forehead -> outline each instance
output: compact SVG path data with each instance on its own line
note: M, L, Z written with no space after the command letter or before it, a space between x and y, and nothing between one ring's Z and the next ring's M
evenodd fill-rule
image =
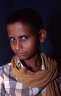
M29 25L18 22L14 23L12 23L7 25L7 29L8 35L14 35L18 36L19 35L24 35L26 34L31 35L29 34L33 35L35 34L33 33L35 33Z

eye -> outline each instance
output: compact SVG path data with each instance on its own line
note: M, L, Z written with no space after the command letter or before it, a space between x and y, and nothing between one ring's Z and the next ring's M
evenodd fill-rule
M26 38L27 37L22 37L22 40L25 40Z
M14 43L15 41L15 39L11 37L9 38L10 42L10 43Z
M22 42L23 41L25 41L29 38L26 36L24 36L20 38Z

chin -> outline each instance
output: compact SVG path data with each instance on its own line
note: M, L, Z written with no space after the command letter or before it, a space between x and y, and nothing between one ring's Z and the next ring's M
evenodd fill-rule
M23 56L24 57L20 56L19 55L19 59L22 60L27 60L27 57Z

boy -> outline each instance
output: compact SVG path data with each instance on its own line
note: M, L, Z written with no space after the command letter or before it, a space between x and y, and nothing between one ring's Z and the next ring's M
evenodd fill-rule
M0 92L1 96L60 96L58 86L56 80L56 79L58 76L58 70L56 62L46 56L44 53L40 52L39 47L40 43L43 43L45 39L46 35L46 31L45 30L39 13L34 10L30 8L22 8L24 9L20 9L13 13L8 19L7 23L7 27L8 37L10 41L10 45L12 49L15 54L16 55L12 58L11 63L9 63L0 68L1 75L0 76Z

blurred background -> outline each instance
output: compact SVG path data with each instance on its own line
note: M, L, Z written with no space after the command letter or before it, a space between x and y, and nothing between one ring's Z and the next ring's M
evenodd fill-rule
M58 62L58 65L61 69L61 64L60 66L61 60L61 43L60 45L61 41L61 0L0 0L0 65L3 65L10 61L13 55L12 51L9 45L9 42L7 37L6 28L6 23L7 19L11 13L17 9L27 7L36 9L41 15L43 22L47 32L47 37L45 42L41 45L40 44L40 48L42 51L47 53L47 55L53 58Z

